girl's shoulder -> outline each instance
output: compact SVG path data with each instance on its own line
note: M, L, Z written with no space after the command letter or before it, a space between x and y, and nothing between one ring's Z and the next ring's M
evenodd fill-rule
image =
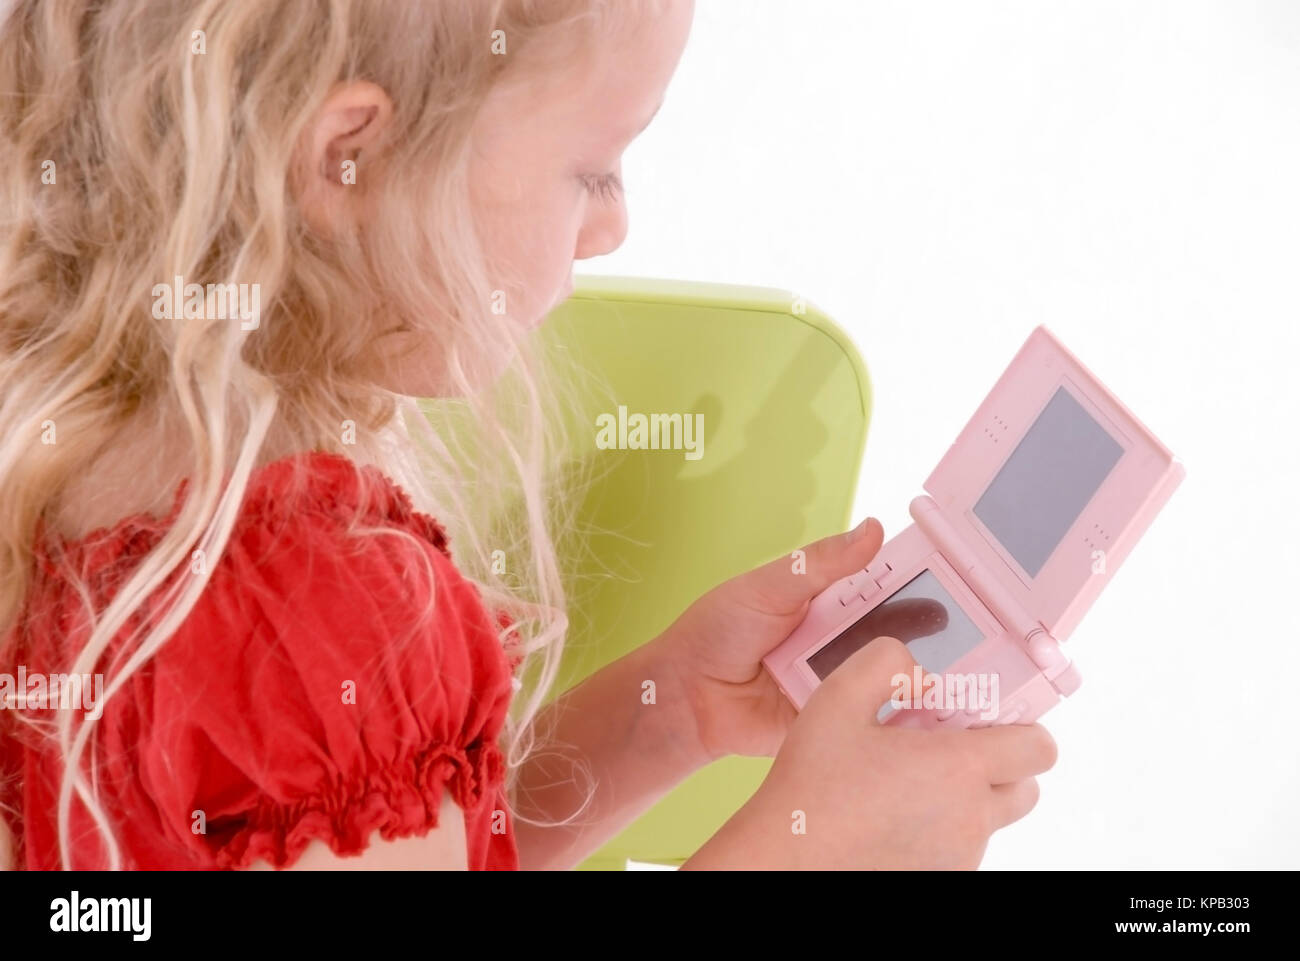
M231 536L232 541L265 528L282 528L304 522L324 535L340 531L340 523L376 522L411 530L450 559L445 529L433 518L414 510L409 495L377 468L357 465L344 456L318 451L307 451L274 461L251 473ZM170 510L164 517L145 512L131 514L114 523L70 539L39 525L33 550L41 572L54 577L65 576L71 571L88 580L112 588L112 576L130 570L132 562L146 555L175 523L191 487L187 479L176 486Z
M313 451L267 465L252 476L226 548L208 573L201 555L173 577L208 576L200 598L164 644L106 702L100 728L103 783L147 791L168 851L180 846L200 864L241 867L260 857L278 865L290 862L313 836L327 840L339 854L360 851L374 827L396 837L429 829L444 783L467 816L491 802L503 783L504 761L498 746L513 690L513 666L499 639L504 620L490 617L475 586L456 571L442 525L414 509L408 494L375 468L358 468L345 457ZM71 542L56 537L38 540L37 556L43 568L24 626L25 660L37 671L42 663L66 665L85 643L86 633L68 629L83 598L66 573L68 564L79 573L100 610L130 579L138 562L166 534L184 501L182 484L169 517L135 516ZM130 652L110 647L101 663L117 667ZM205 810L206 836L191 832L193 811ZM172 864L154 848L136 863ZM485 840L478 860L489 857Z

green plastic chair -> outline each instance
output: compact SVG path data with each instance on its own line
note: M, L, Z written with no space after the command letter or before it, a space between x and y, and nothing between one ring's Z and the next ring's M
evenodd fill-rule
M771 289L632 278L581 277L571 298L554 310L543 329L549 347L567 351L573 363L598 374L580 388L589 430L575 442L574 461L596 458L595 478L579 508L577 529L585 532L577 559L580 583L573 593L568 644L557 694L660 633L696 598L728 578L848 526L870 415L870 383L861 357L847 336L823 313L790 293ZM769 758L728 758L696 773L580 866L584 869L624 869L630 860L680 866L755 792L770 765ZM682 450L611 450L597 448L597 416L617 415L620 404L630 413L703 414L702 456L690 460Z

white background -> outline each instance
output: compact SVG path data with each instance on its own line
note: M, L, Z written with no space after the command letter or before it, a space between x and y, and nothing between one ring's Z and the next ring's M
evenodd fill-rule
M631 233L620 252L579 266L582 272L646 275L790 288L808 297L848 331L869 365L876 396L856 514L879 516L891 535L909 523L906 506L1033 326L1046 322L1186 463L1188 478L1068 643L1086 679L1080 692L1044 717L1061 750L1034 814L992 838L986 868L1300 868L1300 689L1297 538L1300 279L1300 2L1238 2L699 0L692 39L659 118L625 156Z

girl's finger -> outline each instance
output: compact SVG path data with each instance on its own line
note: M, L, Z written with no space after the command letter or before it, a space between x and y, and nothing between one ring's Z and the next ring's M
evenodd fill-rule
M823 538L808 545L800 551L776 559L742 576L746 590L764 608L775 611L795 610L838 580L866 567L878 552L884 539L883 528L878 520L869 518L852 530Z

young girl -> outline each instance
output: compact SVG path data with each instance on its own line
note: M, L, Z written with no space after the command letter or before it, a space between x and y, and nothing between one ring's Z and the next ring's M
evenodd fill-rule
M780 558L703 596L666 633L545 707L567 623L552 534L563 519L551 424L564 399L538 358L531 331L568 292L573 261L613 251L626 233L619 156L658 109L685 42L693 9L685 0L17 0L0 10L0 154L4 155L0 303L0 863L26 868L565 867L578 863L692 771L728 753L777 756L765 785L688 867L975 866L991 831L1027 813L1055 749L1041 726L935 734L881 728L869 719L912 659L895 639L873 642L836 672L798 717L759 667L825 586L868 563L884 536L876 522L808 546L806 575ZM449 398L435 427L411 398ZM642 709L643 679L657 680L658 709ZM794 810L806 812L807 835L790 833Z

